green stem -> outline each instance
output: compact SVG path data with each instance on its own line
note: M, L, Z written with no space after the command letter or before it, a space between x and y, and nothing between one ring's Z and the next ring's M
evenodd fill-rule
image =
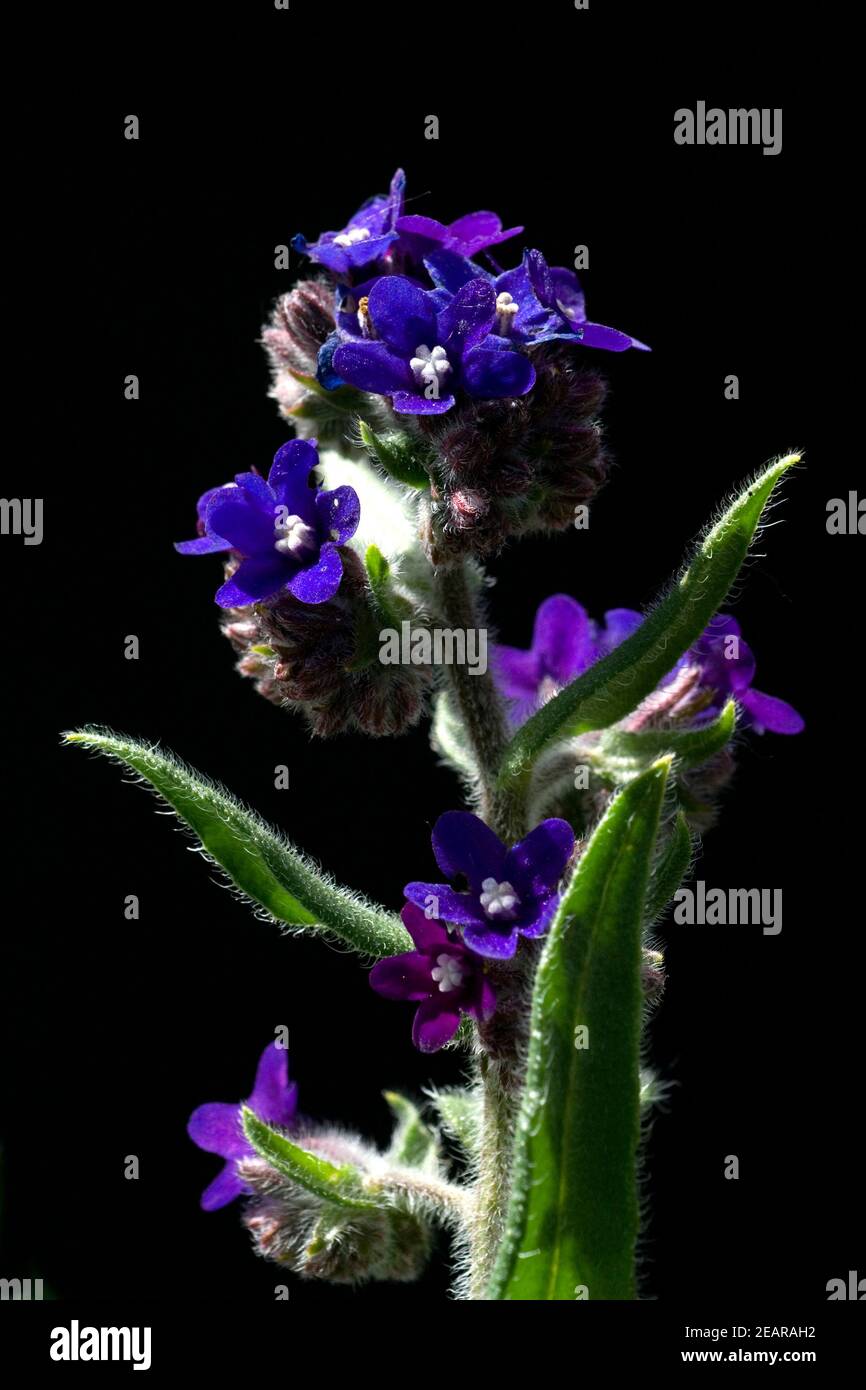
M488 972L498 996L495 1018L477 1028L480 1047L479 1072L482 1085L482 1113L478 1172L470 1230L471 1248L469 1299L483 1300L501 1238L510 1188L510 1165L528 1039L524 1036L529 1012L528 999L536 962L535 943L526 942L512 961L488 963ZM448 668L454 694L481 778L480 815L509 846L521 837L527 829L511 789L504 791L497 780L509 735L504 706L489 668L484 674L471 674L467 667L454 664ZM464 562L436 570L436 588L440 615L451 629L466 631L484 624L473 596Z

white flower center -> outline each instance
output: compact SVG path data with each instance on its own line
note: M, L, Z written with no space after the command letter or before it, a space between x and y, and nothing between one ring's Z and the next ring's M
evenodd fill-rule
M437 959L437 963L431 971L432 979L438 983L439 991L445 993L450 992L461 985L463 978L463 968L458 960L454 956L447 953L441 953Z
M346 232L338 235L334 238L334 244L346 248L363 241L367 240L371 236L369 229L362 227L353 227Z
M482 891L480 897L480 904L489 918L512 919L520 905L520 901L512 885L507 881L498 883L492 876L482 881Z
M298 515L292 514L278 521L275 526L275 549L279 552L297 559L303 558L309 553L315 550L317 532Z
M512 295L508 292L503 291L497 297L495 306L496 314L496 330L502 336L509 335L520 306L514 301Z
M445 349L437 345L430 349L423 344L417 347L415 354L410 360L409 366L417 383L424 387L432 385L437 388L441 382L451 370Z

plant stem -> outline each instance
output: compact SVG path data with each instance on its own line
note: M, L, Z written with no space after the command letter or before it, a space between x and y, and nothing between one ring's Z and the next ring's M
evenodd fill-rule
M510 1164L526 1054L529 987L537 959L532 943L526 942L512 961L488 962L488 974L497 994L497 1011L489 1022L478 1026L480 1050L479 1071L482 1087L482 1112L479 1162L471 1229L470 1299L483 1300L501 1237L510 1187ZM448 667L454 694L481 778L480 815L508 845L521 838L527 828L522 819L522 804L503 792L497 781L509 735L504 706L489 668L484 674L472 674L467 667L455 664ZM450 628L464 631L484 625L474 598L464 561L436 569L436 585L440 614Z
M496 687L489 665L484 673L472 672L467 665L455 663L448 667L454 695L468 735L481 779L481 816L506 842L511 843L523 834L525 826L514 824L510 814L511 800L505 797L497 782L503 754L508 742L508 727L503 702ZM436 573L436 589L440 613L450 629L465 631L483 629L484 620L472 595L465 563L461 561L453 565L438 567Z

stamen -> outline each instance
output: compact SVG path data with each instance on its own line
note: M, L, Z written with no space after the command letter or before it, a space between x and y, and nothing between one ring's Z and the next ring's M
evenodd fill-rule
M515 318L519 311L519 306L513 299L512 295L508 292L503 291L497 297L495 306L496 312L496 332L502 336L509 336L511 332Z
M520 906L520 901L512 885L507 881L498 883L492 876L482 881L482 891L480 897L480 903L488 917L506 920L514 917Z
M300 560L315 550L317 532L298 515L293 514L275 522L275 549L279 552Z
M370 230L362 227L353 227L346 232L340 234L334 238L334 244L346 248L370 238Z
M432 979L438 983L439 991L445 993L450 992L461 985L463 978L463 967L454 956L447 953L441 953L437 959L437 964L431 971Z

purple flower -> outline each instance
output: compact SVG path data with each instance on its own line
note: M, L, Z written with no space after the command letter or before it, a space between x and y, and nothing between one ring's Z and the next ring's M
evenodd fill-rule
M567 595L555 595L543 602L536 614L532 644L529 651L500 645L493 650L493 666L499 688L511 704L511 717L520 724L563 687L633 633L644 620L638 611L623 608L607 610L603 627L592 623L583 607ZM799 733L805 725L800 715L788 703L752 688L756 660L741 635L739 623L730 615L718 614L700 637L660 682L659 691L666 689L686 668L697 673L697 688L703 695L698 718L704 722L718 714L727 699L733 696L742 708L741 723L760 732Z
M494 277L450 251L435 251L427 255L425 264L436 286L453 294L472 279L484 278L492 284L495 295L496 317L493 332L524 347L530 347L550 341L562 341L615 352L633 348L650 351L645 344L621 331L587 321L584 296L575 272L563 267L550 267L539 250L526 250L520 265Z
M742 636L739 623L730 615L718 614L707 627L699 640L679 662L675 670L687 665L700 667L700 686L713 694L705 718L717 714L727 699L733 695L743 711L741 723L760 732L768 731L789 735L797 734L804 729L804 720L796 710L785 701L754 689L752 684L756 665L754 655Z
M302 603L319 604L331 599L339 587L344 570L338 548L355 533L361 516L357 493L347 484L330 491L309 488L309 475L319 461L314 441L292 440L276 453L267 481L254 472L238 474L233 484L211 490L199 500L198 513L205 533L194 540L175 544L181 554L202 554L233 550L241 556L241 564L216 593L216 602L223 608L242 607L266 600L286 589Z
M432 842L437 864L449 880L460 880L462 886L416 882L406 885L405 896L419 907L434 907L439 919L462 927L464 944L480 955L499 959L510 958L516 953L518 936L537 937L546 932L559 902L558 886L575 846L574 834L567 821L548 818L509 850L480 818L468 812L454 811L441 815L433 828Z
M262 1122L282 1128L289 1128L295 1117L297 1102L297 1085L288 1081L288 1051L271 1042L266 1047L259 1060L253 1092L249 1099L236 1105L218 1102L202 1104L192 1113L186 1131L197 1146L207 1152L217 1154L227 1160L221 1172L201 1195L201 1207L207 1211L217 1210L251 1189L242 1182L236 1171L237 1160L254 1155L254 1150L245 1137L241 1121L241 1109L246 1104Z
M413 258L419 261L429 254L441 250L462 257L469 258L492 246L520 234L525 229L520 225L503 231L500 218L488 210L465 215L446 226L437 220L421 215L400 216L395 223L402 243Z
M381 960L370 970L371 987L387 998L418 1002L412 1033L414 1045L423 1052L436 1052L455 1035L463 1012L479 1021L487 1020L495 1010L495 992L485 976L483 961L437 922L429 920L418 906L407 904L400 915L415 944L416 950Z
M405 186L405 173L399 169L393 175L388 196L381 195L368 199L341 230L323 232L316 242L310 243L300 234L293 238L292 245L297 251L310 257L313 262L322 265L338 276L345 276L362 267L384 258L399 237L394 225L402 212Z
M486 280L472 280L451 297L440 291L426 291L405 276L388 276L374 282L364 307L368 337L346 338L333 354L332 365L338 377L359 389L391 397L395 412L413 414L442 414L454 405L458 388L475 398L486 399L520 396L531 390L536 374L530 362L501 338L489 337L495 318L495 294Z
M605 615L605 625L600 628L592 622L583 606L567 595L559 594L546 599L537 610L531 648L527 650L496 644L493 653L493 666L498 685L510 704L510 716L515 723L520 724L577 676L629 635L642 620L642 616L627 609L609 610Z

